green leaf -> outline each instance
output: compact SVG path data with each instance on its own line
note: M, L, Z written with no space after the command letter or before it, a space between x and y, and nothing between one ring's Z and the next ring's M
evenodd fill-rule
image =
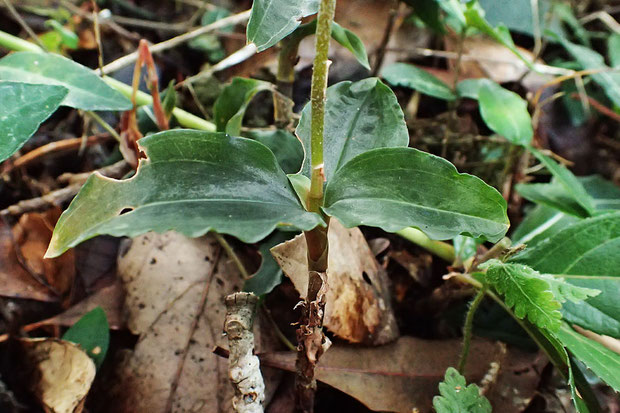
M251 292L258 296L264 295L269 293L282 282L282 270L271 254L270 249L288 240L296 233L275 231L259 244L259 250L262 260L260 267L252 277L245 281L243 291Z
M441 99L451 101L457 99L451 88L433 75L422 69L410 64L402 63L395 63L385 68L382 72L382 77L389 83L396 86L404 86L418 91L424 94L432 96Z
M460 27L459 30L467 24L463 6L459 0L437 0L439 5L446 13L446 14L454 19Z
M557 37L560 42L569 53L578 63L582 69L601 69L601 71L591 75L593 80L599 84L608 97L616 106L620 106L620 74L614 71L605 64L603 56L591 49L580 45L575 44L563 38Z
M331 35L334 40L350 51L362 66L369 70L370 70L370 66L366 50L363 43L360 38L351 31L341 26L335 22L333 22Z
M563 303L568 300L574 303L579 303L591 297L595 297L602 292L599 290L581 287L566 283L564 279L560 277L557 278L547 274L541 274L541 278L544 278L548 283L554 296L558 302Z
M537 204L549 206L554 209L576 217L585 218L591 216L591 213L578 203L576 198L572 192L570 192L554 178L550 183L518 184L514 187L519 194L528 200Z
M512 39L508 30L504 25L500 25L494 28L484 17L484 11L476 1L468 1L464 14L468 27L474 27L509 49L518 57L530 68L532 68L532 64L516 47Z
M492 82L486 82L479 86L478 95L480 113L483 119L489 128L495 132L503 136L512 143L518 145L526 146L530 144L533 136L532 121L527 108L527 103L520 96L513 92L506 90L496 83Z
M563 229L579 221L577 217L565 214L555 208L540 204L529 211L523 220L511 235L514 245L525 244L531 248Z
M461 234L497 241L506 233L509 223L506 214L506 203L501 194L478 178L467 174L459 174L454 166L444 159L412 148L382 148L366 152L354 158L337 171L326 186L324 212L337 218L347 227L363 225L380 227L391 233L409 226L417 227L433 239L449 239Z
M92 175L58 222L47 253L48 257L58 256L70 247L99 234L118 236L134 236L150 231L162 232L174 230L191 237L200 236L211 230L232 235L245 242L256 242L272 232L277 225L288 225L307 230L323 224L319 216L305 211L299 202L284 173L278 166L275 156L263 145L250 139L230 137L224 134L187 130L170 130L146 137L139 142L149 159L141 161L136 175L130 179L118 181L97 175Z
M489 79L483 78L478 79L466 79L459 82L456 87L456 91L458 96L462 98L468 98L476 100L478 99L480 87L485 84L494 84L494 82Z
M255 43L260 52L274 45L294 31L299 26L301 18L317 13L319 2L318 0L299 0L292 2L289 0L254 0L250 18L247 27L247 38L248 42Z
M261 143L269 148L274 154L280 166L285 173L290 174L298 172L303 161L304 155L303 147L298 139L294 135L284 130L278 129L276 130L253 130L247 133L247 136Z
M98 369L104 361L109 345L110 338L108 321L104 310L100 307L97 307L92 310L83 316L70 328L65 333L61 339L78 344L93 360Z
M620 209L620 188L611 182L598 175L592 175L585 177L578 177L579 180L588 194L592 197L594 208L599 211L610 210L616 210Z
M458 235L453 239L453 243L457 259L462 263L468 259L475 256L478 246L483 242L477 239L462 235Z
M243 118L246 110L253 97L258 93L267 90L273 91L273 87L271 83L254 79L235 77L230 84L226 86L216 101L213 108L216 127L217 131L224 132L236 136L240 135Z
M620 338L620 303L617 298L620 294L620 211L583 220L555 234L532 249L527 249L512 260L528 265L545 274L563 278L573 285L603 291L599 295L584 302L579 303L565 302L561 313L567 321L598 333Z
M401 108L391 89L376 78L370 78L355 83L347 81L339 83L327 89L327 99L325 111L324 172L328 182L336 171L358 154L377 148L386 147L404 147L408 145L409 135ZM310 177L311 103L303 109L296 133L303 143L305 150L305 158L301 173Z
M497 25L502 24L512 31L523 33L532 36L534 35L534 23L531 0L479 0L480 5L485 11L485 19L492 25ZM538 6L538 19L541 30L544 34L545 28L557 31L561 30L561 25L555 14L555 3L551 0L537 0Z
M36 131L41 123L47 119L58 108L69 91L65 88L60 86L44 85L34 85L30 84L0 81L0 162L14 154Z
M490 413L492 410L490 402L481 394L478 386L474 384L467 385L464 377L455 369L451 367L446 370L444 381L439 384L439 391L441 395L433 397L433 407L437 413L458 413L462 412L475 413Z
M55 20L51 19L46 21L44 25L53 29L60 37L62 45L70 49L77 49L79 44L79 38L76 33L68 29Z
M559 164L549 157L543 154L538 150L530 147L529 150L547 169L554 176L554 181L550 184L530 184L518 185L517 190L525 197L534 202L539 202L559 209L567 213L579 216L585 217L593 215L595 210L593 200L579 180L564 166ZM539 185L546 185L542 187Z
M440 19L439 4L436 0L403 0L414 9L415 13L426 26L441 34L445 34L445 30L443 24Z
M617 392L620 391L620 355L597 342L589 339L575 331L567 325L563 324L561 329L555 333L564 346L598 376Z
M616 68L620 68L620 33L613 33L609 36L607 45L609 61L610 61L612 67Z
M539 327L555 331L560 328L562 315L559 310L562 306L555 297L548 282L541 277L540 273L525 265L510 263L504 263L498 260L490 260L479 267L487 270L485 278L500 294L504 295L506 304L514 310L515 315L522 319L526 316L531 322Z
M9 80L19 82L48 85L60 85L70 90L61 104L75 108L86 110L102 110L119 111L131 109L132 105L130 101L118 91L114 90L88 68L61 56L49 53L23 52L17 52L0 59L0 80Z

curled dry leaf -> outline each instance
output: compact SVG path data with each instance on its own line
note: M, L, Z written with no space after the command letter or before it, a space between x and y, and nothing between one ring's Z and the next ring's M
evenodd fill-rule
M134 350L128 353L118 369L119 381L114 392L116 397L108 411L140 413L196 412L205 413L232 412L231 400L233 393L228 377L228 362L212 353L214 346L225 346L227 341L222 333L226 311L223 297L241 289L242 281L235 267L212 237L190 239L173 232L162 234L149 233L133 239L131 246L120 256L118 270L126 292L125 304L129 329L140 336ZM274 339L260 325L262 320L256 317L256 350L274 348ZM268 396L279 376L278 372L263 370Z
M0 221L0 296L32 299L40 301L55 301L69 293L75 276L75 260L73 251L54 259L42 259L50 240L53 228L60 214L59 209L52 209L44 213L29 213L22 215L19 221L11 231L4 223Z
M30 377L32 390L46 411L50 413L78 413L82 411L84 402L96 374L96 367L91 358L75 344L57 339L21 339L22 346L28 364L32 370Z
M358 228L346 229L335 219L331 219L328 235L329 243L328 286L324 325L334 334L351 342L378 345L395 340L399 334L395 318L391 306L387 275L382 267L378 264L363 235ZM290 278L301 297L305 298L308 281L306 242L304 236L300 236L274 247L271 252L285 274Z
M426 340L410 337L401 337L395 342L384 346L367 348L338 344L334 345L323 355L316 371L316 379L336 388L353 397L374 411L405 412L409 413L413 411L430 412L433 397L437 392L438 383L442 380L448 367L456 365L461 349L461 340ZM514 354L501 344L475 338L472 342L465 375L468 383L480 383L487 398L503 408L496 410L506 413L522 412L524 401L529 401L534 394L539 380L538 373L532 365L539 357L535 354L518 353L517 361L512 360ZM295 370L295 353L290 352L260 354L261 364L291 371Z

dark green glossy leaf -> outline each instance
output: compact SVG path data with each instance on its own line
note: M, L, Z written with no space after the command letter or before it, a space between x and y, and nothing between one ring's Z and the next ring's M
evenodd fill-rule
M247 27L247 40L256 44L259 51L264 50L274 45L287 36L299 26L301 18L317 13L319 2L318 0L298 0L293 2L289 0L254 0L250 18Z
M325 212L337 218L347 227L363 225L380 227L391 233L409 226L417 227L433 239L449 239L461 234L497 241L506 233L509 225L506 213L506 203L501 194L478 178L467 174L459 174L454 166L444 159L412 148L382 148L366 152L356 157L335 173L325 190Z
M236 77L230 84L226 86L216 101L213 108L216 127L217 131L224 132L236 136L240 135L243 118L246 110L253 97L259 92L267 90L273 90L273 86L270 83L254 79Z
M620 303L617 299L620 295L620 212L613 213L583 220L561 231L514 258L515 261L528 265L542 273L562 278L577 286L600 290L602 294L580 303L565 302L561 313L567 321L598 333L620 338Z
M562 315L559 310L562 306L554 296L549 283L536 271L525 265L509 263L504 263L498 260L490 260L479 268L487 269L485 279L495 287L500 294L504 295L505 301L509 307L514 308L514 312L517 317L522 319L526 317L536 326L556 331L560 328Z
M357 82L341 82L328 88L325 115L324 170L327 180L331 179L335 172L356 155L374 148L408 146L409 136L402 111L391 89L376 78L370 78ZM305 158L302 173L310 177L310 151L311 105L307 104L302 113L296 132L305 147Z
M70 328L65 333L61 339L78 344L93 360L98 369L104 361L108 349L110 336L108 321L104 310L100 307L96 307L82 317Z
M285 173L290 174L298 172L302 164L304 156L303 148L299 140L292 134L284 130L279 129L277 130L253 130L248 132L247 136L267 146L274 154L280 166Z
M70 90L61 104L75 108L86 110L126 110L131 109L132 105L130 101L119 92L109 86L88 68L81 65L59 55L48 53L24 52L17 52L0 59L0 80L9 80L19 82L48 85L60 85Z
M250 139L230 137L224 134L185 130L172 130L149 136L139 141L148 159L141 162L135 176L127 180L117 181L97 175L91 176L75 199L61 217L54 232L47 256L56 256L73 246L96 235L135 236L150 231L164 232L174 230L190 237L200 236L211 230L232 235L246 242L256 242L272 232L277 225L289 225L308 230L322 223L320 217L304 210L283 171L279 168L275 156L263 145Z
M395 63L385 68L382 72L382 77L389 83L395 86L404 86L418 91L424 94L432 96L441 99L450 101L456 99L456 97L451 88L433 75L422 69L410 64L402 63Z
M270 249L292 238L297 233L291 232L276 231L259 243L259 250L262 260L260 267L252 277L245 281L243 289L245 291L251 292L258 296L264 295L269 293L282 282L282 270L271 254Z
M58 108L69 91L65 88L60 86L40 85L0 81L0 162L14 154L36 131L41 123L49 117Z
M532 248L539 243L552 236L561 230L579 221L579 218L574 216L565 214L555 208L541 204L535 206L525 217L511 236L514 244L526 244L528 248Z
M564 346L590 369L617 392L620 391L620 355L599 343L589 339L575 331L564 323L562 327L556 334Z
M439 384L439 391L441 396L435 396L433 399L433 407L437 413L455 413L460 412L491 413L492 410L490 402L481 394L478 386L474 384L467 385L465 378L454 368L451 367L446 370L444 381Z
M527 103L520 96L513 92L506 90L499 85L493 82L486 82L481 84L478 90L478 96L480 113L487 126L495 132L503 136L512 143L519 145L526 146L530 144L533 136L532 121L527 108Z
M616 106L620 106L620 73L614 72L605 63L603 56L591 49L583 46L572 43L565 39L557 37L560 42L583 69L600 69L601 71L591 75L594 81L598 83L609 98Z
M485 13L484 18L493 26L503 24L510 30L534 36L533 14L530 0L479 0L480 5L484 9ZM552 0L537 0L539 25L543 34L547 28L556 31L561 30L561 26L555 13L555 5Z
M445 30L440 18L439 7L439 3L435 0L403 0L413 8L416 15L425 25L439 33L444 34Z

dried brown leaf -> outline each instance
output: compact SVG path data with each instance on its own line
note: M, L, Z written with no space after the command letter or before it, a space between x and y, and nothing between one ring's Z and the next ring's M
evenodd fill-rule
M328 287L324 325L334 334L351 342L378 345L395 340L399 334L392 308L387 276L384 269L378 264L363 235L358 228L346 229L336 220L332 218L328 234L329 244ZM305 238L301 235L293 239L277 246L270 251L285 273L291 280L302 298L305 298L308 280L306 245Z

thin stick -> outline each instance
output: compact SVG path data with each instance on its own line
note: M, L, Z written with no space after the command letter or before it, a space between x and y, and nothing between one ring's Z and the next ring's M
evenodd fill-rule
M250 10L249 10L221 19L209 25L198 28L194 30L156 44L150 47L150 51L154 54L173 48L201 35L207 33L223 28L227 26L237 24L243 22L249 18ZM104 66L102 72L97 71L98 74L107 74L116 71L133 63L138 59L138 52L136 51L120 58Z
M229 258L234 262L238 269L243 279L246 280L250 278L250 275L243 264L240 259L231 246L221 234L214 232L213 234L215 238L225 251Z
M4 3L11 15L35 43L44 50L47 50L47 48L36 34L25 21L13 6L10 0L3 0Z
M86 111L85 113L94 120L119 142L121 141L121 138L114 128L111 127L106 121L102 119L99 115L92 111Z

